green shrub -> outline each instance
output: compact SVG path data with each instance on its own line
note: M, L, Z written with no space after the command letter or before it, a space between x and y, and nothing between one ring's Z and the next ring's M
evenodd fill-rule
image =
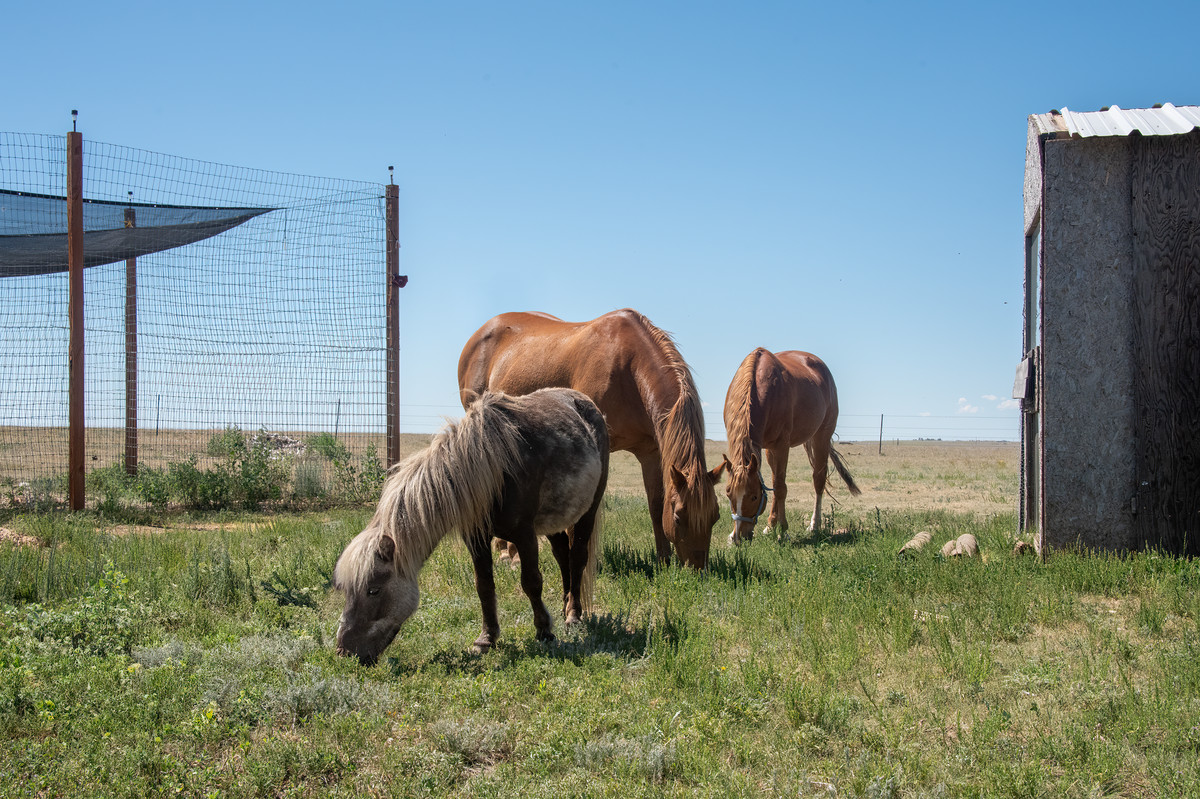
M292 484L292 495L297 498L308 499L322 497L327 494L324 463L320 460L308 457L301 457L296 463Z
M349 459L342 461L333 461L336 495L343 500L356 503L377 500L388 472L379 459L374 444L368 446L358 465Z
M319 433L309 437L306 441L307 446L332 462L348 462L351 458L351 454L344 444L333 435L328 433Z
M51 607L35 604L5 610L7 624L12 624L12 638L25 638L93 655L128 654L141 634L146 622L146 609L130 586L129 578L115 570L110 560L103 575L84 596L60 606Z

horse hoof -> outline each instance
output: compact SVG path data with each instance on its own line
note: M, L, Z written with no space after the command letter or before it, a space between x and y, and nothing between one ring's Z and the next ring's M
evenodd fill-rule
M483 637L479 637L472 645L471 649L472 653L481 655L485 653L495 646L495 640Z
M569 626L582 623L582 616L578 613L573 612L566 615L565 621L565 625Z

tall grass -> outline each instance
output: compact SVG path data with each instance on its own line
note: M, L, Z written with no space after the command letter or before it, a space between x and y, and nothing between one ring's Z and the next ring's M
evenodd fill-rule
M480 657L468 651L481 623L470 561L460 543L444 543L421 573L422 604L380 663L368 670L331 652L341 599L328 588L329 571L341 548L367 520L367 511L281 516L180 517L155 530L117 531L97 516L29 516L9 522L44 545L0 547L0 796L122 795L657 796L1200 796L1200 566L1153 553L1122 556L1063 552L1044 562L1011 555L1012 515L889 510L837 514L830 533L757 537L750 546L730 550L718 525L708 572L657 567L645 501L633 494L609 497L594 617L550 643L538 642L516 572L496 566L503 633L498 648ZM978 536L982 557L942 560L936 549L964 531ZM934 532L934 544L914 558L896 559L900 545L921 528ZM543 547L548 605L556 606L557 567Z

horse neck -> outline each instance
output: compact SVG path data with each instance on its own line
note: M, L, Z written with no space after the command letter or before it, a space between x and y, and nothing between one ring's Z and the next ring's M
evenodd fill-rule
M642 401L652 421L655 440L661 455L664 470L671 466L679 468L685 474L699 466L700 471L706 470L703 444L704 438L703 416L698 394L686 365L681 363L649 364L639 379L643 396Z
M377 519L392 535L396 545L398 567L414 577L441 541L455 529L466 535L476 533L490 507L493 495L483 496L481 480L460 479L454 482L449 465L437 458L427 457L402 464L386 485L377 510Z
M764 410L758 399L757 377L759 356L752 359L747 359L737 377L737 394L733 397L737 410L727 431L729 447L735 466L744 469L748 467L752 456L757 456L761 467L763 440Z

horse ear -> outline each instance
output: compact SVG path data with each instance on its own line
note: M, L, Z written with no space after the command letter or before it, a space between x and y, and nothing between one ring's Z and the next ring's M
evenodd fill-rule
M724 453L722 456L723 461L708 473L709 481L714 485L719 482L724 472L728 469L732 474L732 465Z
M752 475L759 470L760 464L758 455L755 453L751 453L748 472Z
M687 480L684 474L675 466L671 464L670 471L670 476L674 490L678 494L682 494L686 492L687 486Z
M387 534L380 537L378 546L376 550L376 557L383 562L392 562L395 555L395 543L393 538Z

